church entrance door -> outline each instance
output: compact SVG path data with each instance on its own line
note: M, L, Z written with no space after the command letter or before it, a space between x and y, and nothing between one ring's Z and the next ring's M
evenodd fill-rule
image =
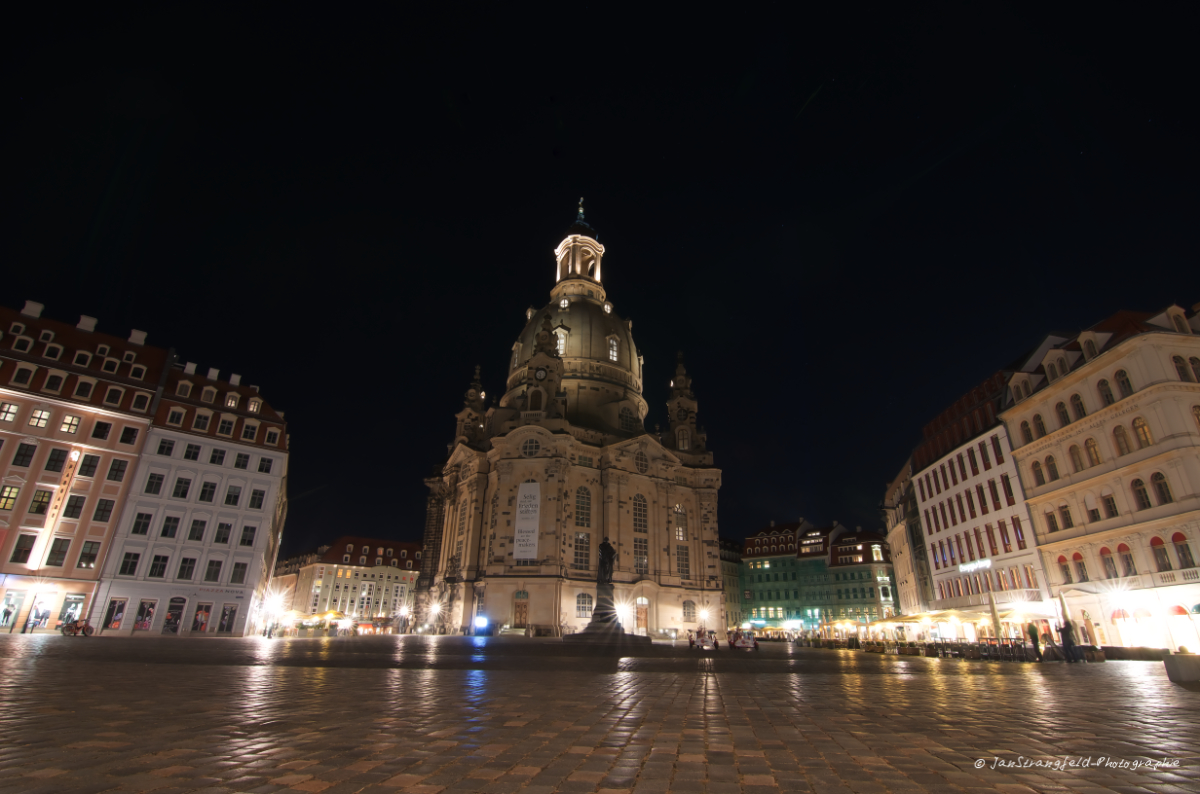
M515 604L513 626L516 628L526 628L528 623L528 601L517 601Z
M644 597L638 597L635 603L635 633L643 636L648 633L648 616L649 600Z

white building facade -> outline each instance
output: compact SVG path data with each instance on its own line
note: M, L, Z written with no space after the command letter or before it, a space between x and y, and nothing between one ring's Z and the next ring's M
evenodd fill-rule
M929 610L929 594L932 580L929 574L929 563L924 544L919 515L916 504L915 485L911 479L911 458L889 486L883 504L887 544L890 549L894 575L897 612L902 615L918 614Z
M261 400L255 388L217 381L215 371L204 379L189 368L172 371L156 424L149 434L105 563L99 601L104 613L92 621L105 633L147 632L166 635L208 635L242 636L266 625L260 609L275 561L286 510L285 487L288 459L283 419Z
M1017 443L1014 453L1053 593L1061 596L1072 620L1082 627L1087 639L1098 644L1171 648L1200 646L1196 623L1200 615L1200 572L1195 565L1200 545L1200 332L1197 315L1173 305L1158 313L1120 312L1072 338L1057 337L1026 362L1011 383L1012 406L1002 414Z

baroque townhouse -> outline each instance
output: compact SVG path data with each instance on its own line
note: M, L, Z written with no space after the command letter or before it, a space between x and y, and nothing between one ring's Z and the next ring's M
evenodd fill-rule
M214 368L201 377L192 363L169 370L143 454L131 479L133 490L124 504L104 567L101 630L107 633L148 632L167 635L208 634L239 636L258 630L269 618L260 610L275 562L286 512L287 436L283 417L264 400L257 386L244 385L236 373L223 382Z
M728 631L737 628L744 619L744 610L742 600L742 544L722 537L719 541L722 579L724 592L725 627Z
M41 317L43 305L29 300L20 312L0 306L0 600L0 631L54 631L60 624L91 613L103 558L108 551L127 491L132 486L138 457L146 443L157 393L170 364L168 351L144 345L146 334L135 329L127 339L96 332L96 319L84 316L76 326Z
M1010 380L1012 405L1001 414L1016 444L1014 453L1053 593L1061 596L1070 616L1094 643L1195 649L1200 643L1195 621L1200 611L1200 573L1196 566L1200 537L1200 318L1175 305L1156 313L1119 312L1074 337L1051 336Z
M667 428L649 434L643 424L649 407L643 395L644 360L632 337L632 322L618 316L601 280L604 250L581 210L554 252L555 276L548 304L523 312L524 326L507 354L504 394L490 407L478 377L467 388L449 451L438 476L429 479L422 576L418 583L419 619L449 633L471 632L478 619L500 628L553 636L580 631L587 625L595 604L598 552L606 538L616 552L613 575L616 604L623 625L641 635L665 636L697 629L707 612L711 628L725 625L717 526L717 494L722 479L697 418L697 401L681 357L669 386Z
M998 412L1006 393L1007 375L998 372L960 399L924 428L924 440L913 453L914 478L933 578L931 610L966 609L979 612L982 617L990 613L990 598L1002 607L1049 615L1052 611L1016 465L1005 427L999 422Z
M299 622L314 624L327 620L346 621L364 628L404 628L413 607L416 581L420 571L421 553L419 544L350 536L344 536L297 560L284 561L277 570L279 587L292 590L294 594L285 605Z
M802 618L799 591L794 583L797 576L797 533L803 527L809 527L802 518L800 522L776 526L773 520L766 529L745 538L741 552L744 585L743 602L746 615L741 626L772 632L786 630Z
M916 486L912 478L912 459L910 458L887 489L882 507L886 528L886 540L891 552L895 581L896 613L902 615L918 614L929 610L932 597L932 580L928 554L924 543L917 500Z

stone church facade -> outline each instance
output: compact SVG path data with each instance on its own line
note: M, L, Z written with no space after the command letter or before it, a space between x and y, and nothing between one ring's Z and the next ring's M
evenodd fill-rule
M619 552L614 569L615 599L625 630L658 638L725 625L717 526L717 493L722 480L697 421L697 403L681 356L670 385L668 429L651 434L644 429L643 364L628 322L617 316L600 279L604 250L580 208L578 218L556 250L556 277L548 306L526 311L527 323L511 349L505 393L489 408L477 372L464 397L448 459L438 475L430 478L422 573L418 586L418 624L443 633L471 633L481 617L491 629L552 636L583 630L595 605L597 549L606 537Z

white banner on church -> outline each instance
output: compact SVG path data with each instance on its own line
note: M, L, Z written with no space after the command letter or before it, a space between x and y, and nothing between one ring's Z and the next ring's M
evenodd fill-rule
M540 485L536 483L522 483L519 487L517 503L514 538L514 560L538 560L538 546L540 503Z

